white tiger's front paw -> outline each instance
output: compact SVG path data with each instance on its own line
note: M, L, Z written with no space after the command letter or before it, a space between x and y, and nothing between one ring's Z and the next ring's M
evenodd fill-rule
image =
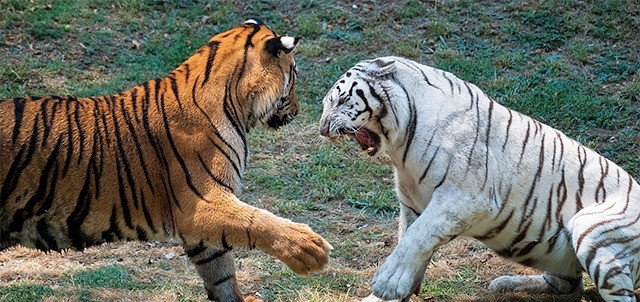
M421 260L416 253L412 253L405 249L396 248L392 254L387 259L383 265L379 268L374 277L372 283L372 294L385 300L404 299L410 296L419 289L426 266L426 262Z
M366 297L359 301L362 302L400 302L400 300L388 300L386 301L381 299L377 297L372 294Z

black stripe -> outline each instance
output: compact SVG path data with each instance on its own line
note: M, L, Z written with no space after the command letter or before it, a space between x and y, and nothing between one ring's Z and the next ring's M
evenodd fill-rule
M57 179L58 169L56 163L60 145L61 137L59 137L55 147L50 154L45 164L42 169L38 183L38 187L34 193L25 204L24 208L19 209L14 213L13 218L9 227L9 231L21 231L26 220L34 216L34 212L36 205L44 201L38 213L41 214L48 209L53 201L53 195L45 196L51 184L50 194L52 193ZM54 176L50 185L50 175Z
M104 160L104 140L100 130L97 115L99 115L99 107L94 104L94 117L95 115L94 124L93 139L91 149L91 155L88 162L89 166L92 170L93 178L94 182L95 198L98 198L100 191L100 179L102 175ZM96 158L96 151L98 154L99 158Z
M112 207L112 210L109 221L110 223L109 229L108 229L102 233L102 237L105 241L110 242L119 239L123 238L123 235L117 223L117 219L116 206L115 203Z
M137 96L138 91L138 87L134 87L131 91L130 100L131 100L132 110L133 116L137 124L138 123L140 122L138 115L138 99L137 101L138 94Z
M216 149L220 151L227 159L234 169L236 173L236 177L240 178L241 177L241 173L240 169L235 162L231 159L230 155L225 152L221 148L214 140L209 137L207 137L207 138ZM240 160L239 156L235 150L229 146L227 147L236 154L238 159L239 160ZM226 143L227 142L221 139L223 138L219 138L224 142L222 143Z
M167 168L168 166L164 160L164 156L157 143L154 132L151 129L149 118L149 105L150 95L149 86L149 82L147 82L142 84L143 90L144 90L141 107L142 113L142 124L149 142L154 150L156 156L161 162L165 163L164 167ZM168 168L164 170L168 172Z
M107 134L110 133L109 127L106 119L107 115L104 111L108 110L110 106L110 104L106 102L107 101L102 98L98 99L94 99L94 106L96 106L98 116L100 119L102 123L103 129L102 127L103 132L108 135L104 135L106 145L110 145L110 135ZM101 105L105 107L104 109L100 107ZM99 127L95 130L98 131Z
M146 231L139 226L136 227L137 236L137 240L143 241L147 241L148 239L148 237Z
M223 230L221 238L221 244L223 248L223 249L227 250L231 250L232 248L232 246L228 243L226 234L224 230Z
M414 62L396 61L403 64L417 71L419 71L422 76L424 81L430 86L435 88L443 92L444 94L444 92L440 87L436 86L430 82L428 78L420 66L413 63Z
M583 146L577 144L578 160L580 163L580 168L578 172L578 184L579 186L575 196L577 205L575 206L579 209L583 208L582 201L582 195L584 188L585 181L584 172L586 166L587 160L587 153Z
M506 128L505 141L503 144L502 149L504 153L504 151L507 145L507 143L509 139L510 128L511 126L513 117L512 112L510 109L507 109L508 114L509 112L509 117Z
M180 110L183 111L182 103L181 103L179 94L178 89L177 82L174 76L169 76L168 79L170 83L172 92L173 92L176 101Z
M59 168L57 163L57 159L62 140L62 137L59 137L54 150L50 154L50 156L42 172L42 176L40 180L40 186L45 185L49 187L48 192L46 196L42 199L42 203L36 214L41 215L47 212L51 207L54 201L55 195L55 190L57 186L57 182L59 178L58 173ZM51 174L51 177L48 175Z
M555 219L561 226L563 222L562 215L562 210L566 201L568 196L567 191L565 179L565 174L564 167L561 171L561 179L558 185L556 192L556 197L558 201L558 205L555 207L556 211L555 215Z
M67 141L66 146L67 144L66 152L65 156L66 156L63 167L62 172L63 177L66 175L74 155L73 145L73 129L72 124L70 118L65 125L67 126L66 133ZM65 102L65 108L66 110L65 115L69 117L71 116L70 109L71 102ZM81 155L77 155L77 160L80 161ZM76 116L77 118L77 113Z
M45 219L40 219L37 224L37 230L41 238L44 240L47 245L47 249L44 250L52 249L51 250L59 251L60 250L57 243L56 239L51 234L49 231L49 227Z
M120 168L124 171L128 186L129 191L130 191L134 207L137 209L139 208L138 202L138 198L134 188L136 188L136 184L133 177L129 160L127 158L126 152L123 141L123 134L120 129L120 124L117 117L118 117L115 106L112 106L111 111L112 117L113 119L114 137L117 147L117 154L115 155L117 162L121 165L117 165L118 173L120 173ZM120 190L123 190L125 186L121 183L119 178ZM113 96L109 96L110 100L115 104L115 99ZM124 108L119 108L122 110L120 113L124 114ZM121 191L121 195L123 194Z
M235 121L232 117L226 105L225 105L223 110L225 114L225 117L230 121L236 132L241 139L243 146L243 167L247 167L248 153L248 149L245 134L240 127ZM226 95L225 98L226 100Z
M232 274L227 277L221 279L221 280L214 282L214 285L217 286L225 282L230 280L236 276Z
M154 234L157 233L153 220L153 218L149 212L147 206L146 199L145 201L144 193L143 189L140 189L140 199L143 212L147 225L151 230Z
M451 161L449 161L447 165L447 167L443 176L441 180L434 188L434 190L439 188L444 182L445 181L448 174L449 169L451 164Z
M235 105L234 96L238 96L238 93L232 93L230 86L231 86L231 82L227 82L225 89L225 96L223 100L224 105L225 115L228 111L228 117L234 125L238 130L238 134L243 135L247 130L247 126L245 120L241 118Z
M46 144L51 130L51 126L53 126L48 122L47 115L47 108L48 100L44 99L40 101L40 116L42 119L42 132L43 136L40 143L43 148ZM34 127L34 131L38 131L39 129Z
M451 89L451 90L450 94L453 95L454 90L454 86L452 80L448 77L446 72L441 70L442 76L449 82Z
M201 240L198 245L192 248L186 249L185 248L185 252L189 258L191 258L198 255L206 250L208 248L204 245L204 241L202 240Z
M23 144L11 165L7 174L4 179L2 188L0 192L0 205L4 204L9 196L17 187L22 172L26 168L33 158L37 143L39 131L33 131L33 133L30 137L29 145L25 155L24 153L26 146ZM34 125L32 129L38 129L39 122L37 116L34 120Z
M429 161L427 167L425 168L423 173L419 179L419 183L421 183L423 181L427 174L434 160L438 154L440 147L441 146L438 146L435 151L433 155Z
M417 124L417 116L415 104L412 100L404 85L400 82L394 77L392 77L397 84L402 88L409 103L410 119L408 127L408 131L406 136L407 142L406 140L403 156L403 165L406 164L406 159L408 152L411 147L412 142L414 138Z
M190 74L190 69L189 64L184 64L184 70L185 68L184 74L185 78L185 82L188 82ZM195 82L194 85L195 87ZM197 83L197 80L196 81Z
M118 188L119 197L124 220L128 228L134 229L130 211L128 199L126 195L125 186L121 170L123 165L119 156L115 156L116 166L116 172Z
M245 52L248 47L253 47L254 45L251 40L252 40L253 36L260 30L260 26L256 24L253 24L252 26L253 30L247 37L245 44Z
M216 250L211 254L204 258L196 261L193 263L196 265L201 265L215 260L222 256L223 256L229 251L225 249L221 250Z
M606 201L606 189L604 185L604 179L607 177L609 169L609 165L607 160L603 157L599 157L599 162L601 170L601 177L595 192L595 199L596 203L600 203ZM602 195L602 199L599 198L600 195ZM603 164L604 161L604 166ZM599 193L602 192L601 194Z
M17 140L20 132L20 129L24 114L25 104L26 100L23 98L15 98L13 99L14 111L14 124L12 136L12 141L14 144Z
M232 187L214 174L209 168L207 164L204 161L199 152L197 155L200 162L200 163L207 173L211 179L212 179L217 183L229 191L232 192L234 191Z
M214 133L218 139L224 143L227 148L232 152L233 152L236 157L239 164L242 163L240 156L236 150L225 140L223 138L216 127L211 118L204 110L200 105L196 99L196 85L193 85L191 95L192 93L192 101L198 109L206 118ZM231 160L230 156L225 152L223 152L221 148L214 142L209 138L212 143L218 149L227 157L232 164L238 175L241 175L240 170L234 161ZM197 83L198 78L196 78Z
M525 212L523 217L525 220L530 218L533 214L537 206L537 197L533 199L533 206L529 207L530 200L531 201L538 183L541 177L542 171L544 164L545 155L544 154L545 145L544 143L545 139L545 135L543 133L539 155L539 161L537 170L530 188L528 193L525 199L525 202L523 208Z
M67 224L70 238L74 247L78 249L84 248L87 244L88 239L82 231L81 227L90 210L90 204L91 200L90 195L90 179L91 167L87 167L84 179L85 180L79 193L76 202L76 206L71 214L67 217ZM95 149L92 155L92 157L95 157Z
M483 234L485 235L473 237L476 239L483 241L494 238L495 237L501 232L502 232L511 220L513 218L515 210L512 210L507 217L498 224L498 226Z
M219 43L215 41L214 41L207 43L205 47L209 48L209 53L204 73L204 78L201 87L205 87L203 86L208 82L213 64L216 55L217 49Z
M480 125L481 119L480 114L480 110L479 106L476 106L476 122L477 124L475 128L475 136L469 152L467 163L467 167L464 173L468 173L471 167L471 164L473 157L474 150L476 149L475 146L478 141L479 137L481 124ZM478 100L478 96L476 96L476 101ZM488 154L488 149L487 152Z
M485 176L482 187L483 188L485 187L488 180L489 159L490 141L490 134L492 123L492 114L494 106L494 102L490 99L488 115L487 128L485 136L485 144L486 142L485 149L485 162L484 166L485 168Z
M530 129L530 123L531 122L527 121L527 127L526 134L525 138L523 142L520 156L519 161L517 165L517 167L519 167L523 159L523 158L526 148L529 139Z
M466 81L463 81L463 82L467 89L470 96L470 103L469 110L472 109L474 102L474 95L473 91L469 85Z
M20 174L26 164L21 163L22 161L22 156L26 149L26 145L23 145L18 152L18 153L14 158L4 179L2 186L0 190L0 207L4 206L4 205L8 198L11 194L16 188L20 178ZM36 136L32 135L32 140Z
M147 184L151 191L151 192L155 192L152 182L150 178L146 162L143 153L141 149L141 144L137 134L137 130L134 126L128 112L127 112L125 103L124 102L124 98L120 98L121 111L124 118L125 123L129 131L129 137L133 139L135 148L140 165L142 167L143 171ZM135 184L131 184L133 189ZM137 209L137 201L135 205ZM126 162L126 156L125 159L125 164ZM131 193L135 196L135 194Z
M207 200L203 194L203 193L198 190L193 183L193 181L185 162L183 158L177 148L173 139L166 114L164 114L165 108L164 96L162 96L160 100L160 105L162 109L163 115L162 113L163 123L164 129L166 134L166 138L171 148L173 154L175 158L178 162L184 174L187 185L193 193L201 199Z

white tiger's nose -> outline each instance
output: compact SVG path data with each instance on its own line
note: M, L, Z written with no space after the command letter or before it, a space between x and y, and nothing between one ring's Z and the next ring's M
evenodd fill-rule
M330 128L328 124L324 124L326 125L321 126L320 131L320 135L327 137L329 137L330 132L329 129Z

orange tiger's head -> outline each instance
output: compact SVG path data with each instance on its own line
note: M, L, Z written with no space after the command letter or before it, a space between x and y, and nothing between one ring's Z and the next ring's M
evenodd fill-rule
M275 129L290 122L299 110L294 87L296 79L296 67L293 51L300 38L287 36L279 36L271 30L259 19L249 19L241 25L214 36L199 53L205 57L200 56L200 60L205 59L207 64L189 64L205 68L201 82L206 94L212 99L224 99L225 105L225 114L245 120L247 127L260 126ZM213 84L210 89L206 89L205 85Z

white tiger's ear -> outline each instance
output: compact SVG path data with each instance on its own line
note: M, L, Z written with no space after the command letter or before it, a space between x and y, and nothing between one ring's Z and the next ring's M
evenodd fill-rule
M388 58L378 58L365 67L365 72L369 75L376 78L380 77L384 77L396 72L395 60Z

